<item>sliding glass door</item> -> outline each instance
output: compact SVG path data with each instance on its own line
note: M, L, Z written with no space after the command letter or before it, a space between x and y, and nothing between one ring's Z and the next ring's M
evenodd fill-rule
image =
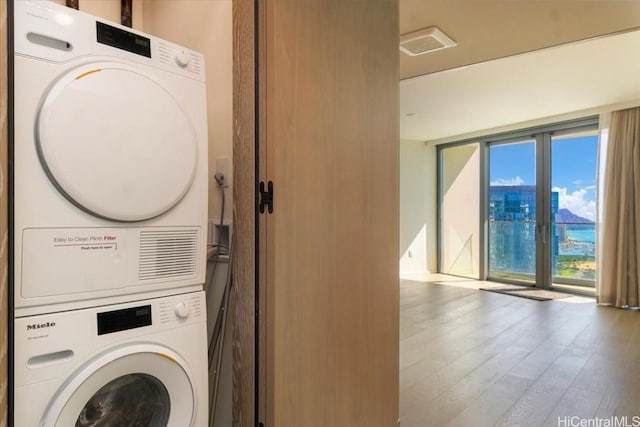
M536 140L526 139L519 141L512 141L489 145L488 235L488 255L489 277L519 282L534 283L536 275L536 198L537 194L536 175Z
M595 275L595 218L596 206L595 189L597 138L597 124L541 130L524 137L513 137L487 143L489 160L487 202L487 242L488 278L549 288L553 285L564 286L593 286Z
M439 272L472 278L486 279L546 288L557 287L594 287L596 272L595 252L596 242L595 224L597 207L596 186L598 135L597 116L563 123L439 146L438 260Z

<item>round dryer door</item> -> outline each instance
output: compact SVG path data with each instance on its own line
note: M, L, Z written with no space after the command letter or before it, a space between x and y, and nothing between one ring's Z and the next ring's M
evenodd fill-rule
M170 209L184 197L194 178L197 162L197 136L190 119L169 91L159 83L136 68L125 64L106 62L82 66L65 75L54 84L44 99L37 117L36 130L36 147L42 165L53 184L74 205L95 216L118 221L140 221L160 215Z
M52 401L41 423L43 427L141 426L150 427L189 427L193 425L196 404L191 380L184 364L176 354L165 348L151 345L134 345L105 354L74 374Z

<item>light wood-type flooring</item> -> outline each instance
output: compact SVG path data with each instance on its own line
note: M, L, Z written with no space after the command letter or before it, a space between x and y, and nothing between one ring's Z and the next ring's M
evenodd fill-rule
M640 312L597 306L593 299L578 297L542 302L477 290L484 283L436 275L428 282L401 280L400 375L400 418L402 427L565 426L598 424L569 424L585 419L625 417L629 425L640 426Z

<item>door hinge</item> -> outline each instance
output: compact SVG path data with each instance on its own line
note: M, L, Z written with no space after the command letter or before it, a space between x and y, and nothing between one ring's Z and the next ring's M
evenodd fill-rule
M269 214L273 213L273 182L269 181L267 185L267 189L265 192L265 184L262 180L259 184L260 199L259 206L259 211L261 214L265 212L265 206L266 206Z

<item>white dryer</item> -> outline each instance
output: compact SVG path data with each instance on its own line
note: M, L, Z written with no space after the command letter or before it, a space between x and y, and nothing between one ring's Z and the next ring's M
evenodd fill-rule
M204 60L201 54L139 32L48 1L15 1L15 64L14 173L14 272L16 317L94 305L123 301L132 294L152 297L199 289L205 279L206 259L207 184L207 135Z
M203 427L208 424L206 327L204 291L170 297L15 319L15 373L14 418L16 426L28 427L148 426L153 427Z

